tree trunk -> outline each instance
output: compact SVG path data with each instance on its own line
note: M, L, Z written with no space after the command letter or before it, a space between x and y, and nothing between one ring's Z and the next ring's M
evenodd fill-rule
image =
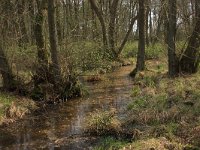
M30 41L32 45L33 45L35 41L34 30L34 19L32 18L36 17L34 15L34 1L30 0L28 2L29 7L28 5L28 7L30 22Z
M34 27L34 31L35 37L37 48L38 62L38 66L36 70L36 76L34 78L35 86L37 86L41 83L49 81L48 80L48 60L47 51L45 47L43 32L43 21L44 19L43 14L44 0L41 3L37 0L37 6L38 12L36 14Z
M61 3L60 5L61 2L60 1L56 1L56 22L57 36L57 40L59 44L60 45L63 39L62 34L61 19L60 11Z
M19 19L19 28L21 33L19 39L19 46L22 46L24 44L29 42L29 41L26 28L24 18L25 1L23 0L18 0L17 3L17 11Z
M122 42L120 47L119 48L117 53L117 57L120 55L126 43L131 32L132 32L133 26L135 22L138 18L138 16L137 16L133 18L132 18L131 22L129 26L129 28Z
M112 57L114 58L118 56L117 55L115 48L115 29L116 21L115 23L117 12L117 11L119 0L114 0L111 5L110 8L110 16L109 29L108 33L109 47L112 53Z
M145 26L146 24L145 28L145 32L146 36L145 34L146 39L145 37L146 41L146 45L148 48L149 44L149 31L148 33L149 27L149 15L150 11L151 11L149 6L150 4L150 2L149 1L145 2L147 3L146 6L147 4L145 16L146 21L145 19Z
M48 0L48 20L49 32L50 48L52 64L52 68L54 79L55 82L59 82L61 78L60 65L59 66L58 56L57 45L56 34L55 17L55 7L54 0Z
M180 71L184 73L196 73L198 70L198 68L200 60L200 53L199 49L200 45L200 26L199 28L200 20L200 4L199 0L196 0L195 3L197 9L196 10L196 24L192 34L189 39L188 45L180 60Z
M9 90L14 90L16 88L14 84L15 83L13 73L12 75L12 71L9 65L5 54L1 44L0 45L0 72L2 75L3 81L3 85L4 89Z
M136 67L138 71L141 71L145 69L145 0L140 0L139 3L139 20L138 18L139 24L139 41L138 50L137 61L137 65Z
M175 49L175 44L176 28L176 12L177 14L176 0L169 0L168 3L168 33L167 39L168 49L168 72L170 77L172 77L176 76L178 72L177 63L178 63L175 51L176 47Z
M102 13L99 9L95 1L96 0L89 0L89 1L91 5L91 7L95 12L98 18L101 25L103 38L103 43L106 50L108 49L108 43L107 34L105 22L103 18L103 14Z
M137 61L136 68L129 74L133 77L135 76L138 71L143 71L145 68L145 1L147 0L139 0L139 14L138 19L139 35L138 52L137 57Z

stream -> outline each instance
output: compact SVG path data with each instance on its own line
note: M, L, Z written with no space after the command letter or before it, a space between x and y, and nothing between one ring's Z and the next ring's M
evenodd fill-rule
M30 150L39 149L54 150L58 149L65 150L75 150L92 149L98 141L98 137L90 137L84 136L83 127L84 122L88 114L98 109L103 110L109 110L114 107L118 112L119 117L123 117L123 111L131 100L130 94L133 84L133 80L129 77L129 73L132 71L133 67L131 66L127 66L116 69L114 72L105 75L105 80L99 82L89 83L85 82L83 83L86 87L89 93L87 96L70 100L65 103L46 110L44 113L35 115L25 119L21 121L14 126L11 133L2 131L0 129L0 150L14 149L15 150Z

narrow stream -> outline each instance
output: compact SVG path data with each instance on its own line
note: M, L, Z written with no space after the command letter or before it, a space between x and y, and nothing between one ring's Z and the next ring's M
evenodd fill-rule
M131 99L130 95L130 91L132 87L133 83L132 79L128 75L133 68L130 66L126 66L118 69L112 73L106 74L106 80L101 82L93 83L84 83L89 91L89 95L85 97L81 98L74 99L67 102L63 105L54 107L50 110L49 109L43 114L37 115L26 119L14 127L14 133L4 132L0 130L0 150L8 149L21 150L40 149L55 150L53 149L73 150L92 149L93 143L99 140L95 137L84 137L83 130L82 126L86 117L91 113L97 109L108 110L112 108L116 108L120 114L117 115L123 116L123 111L126 106Z

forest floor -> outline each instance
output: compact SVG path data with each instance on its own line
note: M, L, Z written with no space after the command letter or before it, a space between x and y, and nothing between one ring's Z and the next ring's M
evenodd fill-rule
M101 135L104 137L100 143L96 148L98 150L112 149L135 150L150 150L148 149L157 150L196 150L200 149L200 88L200 73L192 75L184 75L174 78L169 78L167 75L167 69L166 62L157 60L149 60L147 63L147 68L144 72L140 72L135 78L134 85L130 93L133 101L127 105L127 108L124 112L125 116L123 119L114 114L118 110L113 110L105 112L101 112L93 113L88 119L86 123L86 131L92 134Z

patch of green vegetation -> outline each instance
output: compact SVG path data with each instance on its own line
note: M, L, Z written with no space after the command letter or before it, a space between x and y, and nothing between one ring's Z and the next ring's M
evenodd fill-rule
M2 93L1 91L0 96L0 119L1 121L1 117L4 116L5 110L6 108L10 106L15 99L15 97L9 94L5 93Z
M129 104L128 107L129 110L136 110L141 109L147 107L148 103L147 97L141 97L137 99L134 99L134 102Z
M157 59L166 54L165 49L167 48L163 45L165 44L160 43L156 43L154 44L148 45L150 46L146 48L146 55L145 53L146 59Z
M166 139L167 138L162 137L160 138L153 138L141 140L136 141L131 144L127 144L129 145L123 148L126 149L126 148L132 150L152 150L150 149L155 150L167 150L171 149L176 150L181 150L183 149L183 145L180 144L175 142L171 142Z
M146 59L157 59L166 54L165 49L167 48L163 45L165 44L160 43L157 43L149 45L149 47L146 47ZM125 46L122 53L122 57L127 58L133 57L137 57L138 47L138 42L136 41L132 42L128 42Z
M110 111L102 111L98 110L94 112L91 113L87 118L85 123L85 127L84 128L86 132L91 134L98 135L110 135L114 134L114 135L118 134L121 129L121 123L118 119L116 115L116 110L114 109Z
M103 69L107 70L111 69L111 61L107 58L105 53L102 47L99 43L91 41L77 41L79 42L74 42L68 43L66 47L63 48L63 50L61 50L62 57L61 59L66 62L62 63L64 64L68 64L71 69L72 67L74 71L82 72L82 71L101 70Z
M140 93L141 95L141 90L139 86L137 85L133 87L131 91L131 96L134 97L139 95Z
M144 85L148 87L155 87L156 85L156 80L155 76L145 76L143 80Z
M1 92L0 95L0 125L4 123L6 123L6 124L14 121L18 119L23 117L25 114L30 113L30 112L35 110L39 108L37 107L36 103L32 100L28 99L24 97L21 97L13 95L9 93L5 93Z
M180 77L173 79L168 78L164 72L165 68L164 68L158 72L155 64L147 62L147 68L151 68L151 70L146 70L143 72L138 74L135 79L135 84L131 93L133 101L127 106L127 119L124 124L129 127L132 128L139 126L144 126L143 133L139 138L146 138L148 139L153 137L156 141L160 137L165 137L170 140L179 141L184 141L183 143L184 145L193 143L192 147L193 146L199 146L200 144L199 140L200 136L196 133L200 131L199 125L200 121L199 117L200 115L200 100L199 102L200 92L199 87L200 83L200 79L199 74L182 77Z
M127 42L122 52L122 57L126 58L130 58L135 57L137 56L138 46L138 42L136 41L132 42Z
M116 138L110 137L107 137L103 138L100 142L99 146L95 147L94 150L117 150L122 148L126 145L127 145L128 142L126 141L122 141L114 139Z

